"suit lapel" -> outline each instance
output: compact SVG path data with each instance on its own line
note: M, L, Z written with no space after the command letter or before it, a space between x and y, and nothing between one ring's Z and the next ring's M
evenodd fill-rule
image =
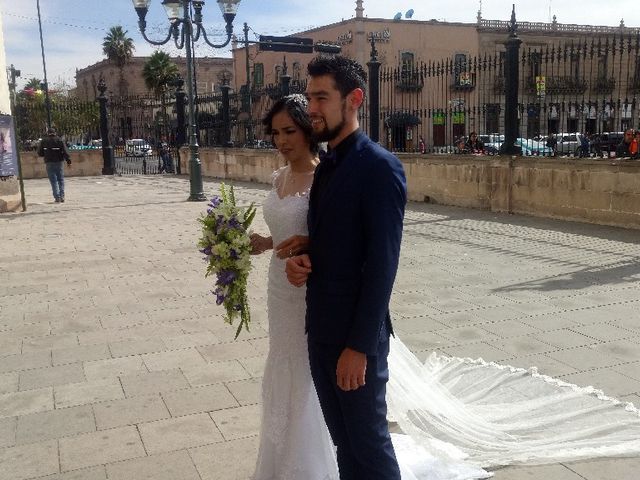
M316 204L318 205L317 209L310 209L308 219L310 234L314 232L318 225L323 215L329 208L337 193L343 185L355 172L356 168L359 163L362 150L363 140L367 138L363 135L355 144L348 155L343 159L326 186L323 193L315 192L316 195L320 194L321 196Z

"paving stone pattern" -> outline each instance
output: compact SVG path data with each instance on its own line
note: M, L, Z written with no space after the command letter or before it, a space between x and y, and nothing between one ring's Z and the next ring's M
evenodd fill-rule
M267 351L266 284L267 255L256 259L250 281L253 327L234 342L234 329L224 324L203 277L204 265L195 245L200 230L196 219L206 208L204 203L186 201L189 190L188 178L159 177L68 178L66 203L54 204L47 179L26 181L25 187L29 207L26 213L0 215L0 437L0 479L5 480L247 480L255 462L260 415L260 383ZM391 304L397 333L421 359L434 350L450 355L477 357L521 367L538 366L540 371L580 385L593 385L627 401L640 403L640 232L597 226L414 203L408 205L400 270ZM495 470L497 480L544 478L555 480L632 480L638 478L640 458L595 460L540 466L513 466ZM239 183L235 190L240 201L262 203L268 191L265 186ZM216 193L220 182L205 181L206 193ZM259 211L254 231L267 232Z

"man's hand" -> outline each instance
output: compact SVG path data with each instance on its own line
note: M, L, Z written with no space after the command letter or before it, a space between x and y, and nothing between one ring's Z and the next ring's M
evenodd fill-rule
M288 238L279 244L274 247L277 256L282 259L295 256L301 252L307 249L309 244L309 237L301 235L295 235Z
M311 271L311 262L309 256L306 254L295 256L287 259L285 269L288 281L293 285L297 287L304 286Z
M365 384L365 378L367 362L366 354L359 352L347 347L342 352L338 360L336 369L337 383L338 387L344 391L349 391L356 390Z

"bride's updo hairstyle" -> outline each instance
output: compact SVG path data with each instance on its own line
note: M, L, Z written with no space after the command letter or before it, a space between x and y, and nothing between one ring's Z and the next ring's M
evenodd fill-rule
M277 100L262 120L262 124L264 125L266 134L272 135L272 125L273 117L284 110L291 118L298 128L300 128L309 142L311 152L315 154L318 152L318 143L312 140L312 133L313 129L311 123L307 110L308 103L306 98L300 94L292 94L283 97Z

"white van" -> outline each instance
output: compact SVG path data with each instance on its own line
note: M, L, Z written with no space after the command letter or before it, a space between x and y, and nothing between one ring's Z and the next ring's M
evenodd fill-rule
M131 139L125 141L125 154L132 156L146 156L151 154L151 148L147 141L143 139Z

